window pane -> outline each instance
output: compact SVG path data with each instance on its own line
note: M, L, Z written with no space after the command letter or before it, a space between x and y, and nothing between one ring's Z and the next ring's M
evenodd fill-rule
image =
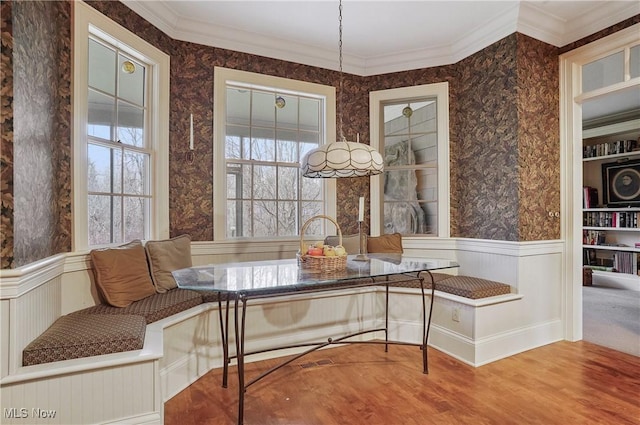
M437 165L437 134L433 133L423 135L412 139L412 147L414 152L415 162L417 164L426 165L428 164L433 165Z
M300 98L299 111L300 120L299 127L302 130L313 131L320 132L320 121L322 103L319 99L312 99L302 97L304 98Z
M301 228L309 219L322 213L323 208L321 202L310 202L302 202L301 221ZM324 222L327 220L316 220L309 222L304 236L310 235L317 236L321 236L326 234L324 230ZM315 179L309 179L312 180L317 180Z
M233 124L250 125L250 110L251 92L249 89L231 88L227 88L227 104L226 113L227 117L226 119L228 124Z
M147 195L149 194L147 181L149 156L147 154L131 152L125 152L124 161L124 193L128 194Z
M101 245L111 243L111 196L93 195L88 195L88 220L89 242L90 245Z
M226 126L225 158L241 159L250 159L249 154L248 144L242 143L249 140L250 132L249 127L233 126Z
M275 125L275 97L273 93L269 93L254 91L253 92L251 107L251 125L255 126L272 127Z
M301 198L305 200L313 200L317 201L322 199L322 179L310 178L301 178Z
M298 226L297 219L298 215L296 202L278 202L278 235L281 236L295 235L298 231Z
M640 45L635 45L630 50L630 78L635 78L640 76Z
M118 141L124 144L139 147L144 147L144 109L119 101L118 104Z
M144 96L145 90L145 73L146 71L143 65L128 57L120 54L118 60L118 74L120 78L118 89L118 96L121 98L141 107L145 106ZM128 65L124 65L126 61Z
M89 239L90 245L97 245L115 243L122 243L121 229L121 198L117 197L102 195L88 195L88 223Z
M300 173L298 168L290 167L278 167L278 200L294 200L298 198L297 194L298 182L298 177Z
M298 162L297 149L298 145L297 140L297 131L283 130L278 129L276 133L277 137L277 161L282 162Z
M112 218L113 216L112 225L112 243L123 243L123 228L122 205L122 197L112 197Z
M115 99L92 90L89 90L88 99L88 120L87 127L89 136L100 138L111 141L114 141L111 131L115 126Z
M256 237L277 236L276 220L277 214L275 201L256 201L253 206L253 236Z
M276 166L254 166L254 170L253 177L255 182L260 182L260 184L256 184L253 189L253 199L275 199L276 197L275 189L276 175Z
M116 76L115 72L116 68L116 52L113 50L89 38L88 76L89 86L96 89L115 96Z
M299 158L301 159L309 151L318 147L320 142L320 135L317 133L304 132L300 132L298 137L300 141L300 151Z
M275 161L275 131L272 129L267 129L255 128L252 133L251 154L251 159L261 161Z
M227 171L227 197L230 199L251 199L251 190L252 174L251 172L252 166L245 164L228 164Z
M106 147L89 144L88 147L88 181L87 183L89 192L111 192L112 162L111 149Z
M227 226L226 233L227 237L251 237L251 211L250 207L251 205L249 201L236 201L232 200L227 202Z
M624 81L624 52L622 51L609 56L587 64L582 67L582 91L587 92Z
M294 96L282 95L277 95L283 99L284 99L285 103L284 107L275 109L276 113L276 125L278 128L297 129L298 125L298 98Z
M145 217L149 217L149 198L126 197L125 200L124 212L125 210L125 217L124 240L129 241L135 239L147 239L147 235L145 233L145 229L148 228Z

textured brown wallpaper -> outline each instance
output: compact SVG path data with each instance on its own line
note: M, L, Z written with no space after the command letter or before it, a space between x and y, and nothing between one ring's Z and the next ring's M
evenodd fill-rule
M559 224L548 219L548 210L558 210L559 197L557 49L519 34L514 34L453 65L367 77L344 74L344 127L350 140L359 132L362 142L369 143L368 91L447 81L450 85L451 195L451 236L505 240L524 240L553 239L559 237ZM41 10L32 17L43 28L33 28L36 34L31 50L47 56L42 64L33 58L26 61L24 67L42 67L30 77L51 82L51 87L25 93L37 102L49 102L38 122L47 122L49 144L31 139L28 150L41 152L42 169L45 158L54 163L38 178L40 183L14 187L14 175L24 174L37 158L25 157L26 164L15 160L13 131L15 111L13 68L16 54L12 18L16 2L2 1L2 10L2 187L2 268L14 267L14 245L15 219L34 222L14 208L13 197L25 197L24 209L33 206L50 212L45 227L24 237L23 251L39 252L34 258L71 250L70 58L71 46L71 1L52 2L56 6L38 3L29 7ZM212 240L212 167L213 67L220 66L338 86L339 74L333 71L171 39L118 1L89 1L90 5L167 53L171 56L170 167L170 235L190 233L194 240ZM345 234L354 233L358 197L368 194L368 178L338 180L338 220ZM196 153L193 165L186 161L189 113L194 113ZM565 51L624 28L638 21L638 16L561 50ZM41 187L52 193L39 199Z
M1 215L0 226L0 268L4 269L14 267L13 240L14 218L14 210L13 193L14 187L13 172L13 47L12 2L0 2L0 24L1 38L0 61L0 77L2 86L0 92L0 129L1 133L0 146L0 193L1 197L0 208Z
M14 203L13 253L15 266L20 266L57 253L70 251L70 99L70 27L69 2L28 1L13 2L13 113L15 118L13 123Z
M559 99L559 80L558 49L552 46L521 34L517 34L517 65L518 163L519 185L518 189L519 209L519 229L518 240L523 241L554 239L560 238L560 217L550 217L548 212L560 212L560 176Z

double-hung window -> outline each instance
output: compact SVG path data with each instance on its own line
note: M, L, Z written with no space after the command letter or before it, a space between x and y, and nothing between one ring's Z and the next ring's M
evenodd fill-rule
M328 132L335 129L334 114L327 111L335 109L335 89L332 87L222 68L215 68L214 102L216 138L214 142L214 157L215 239L297 237L303 223L311 217L321 214L334 214L335 208L334 191L330 190L331 183L321 179L302 178L299 166L300 160L306 152L324 143ZM307 233L322 234L324 225L319 223Z
M74 104L74 249L78 250L126 242L135 239L161 238L168 236L168 110L168 56L84 4L76 2L74 78L75 93Z

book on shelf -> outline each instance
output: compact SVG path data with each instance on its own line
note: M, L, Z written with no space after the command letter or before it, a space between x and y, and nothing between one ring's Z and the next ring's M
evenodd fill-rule
M604 245L606 238L606 232L598 230L583 230L583 245Z
M595 188L586 185L583 189L583 208L596 208L598 205L598 190Z
M593 145L585 145L583 148L583 158L588 158L627 153L634 151L638 149L638 141L634 140L616 140L618 141L597 144Z
M583 226L592 227L628 228L638 228L638 217L640 216L640 212L634 211L587 211L583 213Z

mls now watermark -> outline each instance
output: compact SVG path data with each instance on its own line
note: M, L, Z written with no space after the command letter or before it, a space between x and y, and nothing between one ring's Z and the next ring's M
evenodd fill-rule
M56 414L56 410L51 410L36 408L3 408L3 415L5 419L51 419L55 418Z

